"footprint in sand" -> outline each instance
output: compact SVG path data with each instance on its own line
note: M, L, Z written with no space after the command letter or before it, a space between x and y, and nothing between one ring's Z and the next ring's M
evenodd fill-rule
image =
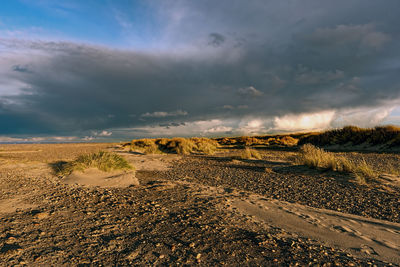
M370 241L374 241L372 239L364 235L360 234L357 236L366 241L372 242Z
M391 233L396 234L400 234L400 231L395 230L386 228L387 229L383 229Z
M378 255L375 250L371 247L364 244L362 245L361 246L361 252L362 252L369 255Z

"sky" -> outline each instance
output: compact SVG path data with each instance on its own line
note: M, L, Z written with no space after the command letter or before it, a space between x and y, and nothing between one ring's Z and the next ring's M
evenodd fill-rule
M84 141L125 140L147 137L256 135L274 133L318 130L353 125L365 127L388 124L400 124L400 17L400 1L342 0L332 1L310 0L251 0L113 0L58 1L44 0L10 0L0 5L0 142Z

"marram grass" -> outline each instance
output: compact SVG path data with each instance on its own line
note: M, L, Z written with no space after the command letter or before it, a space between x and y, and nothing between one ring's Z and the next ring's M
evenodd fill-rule
M310 144L304 144L300 149L300 151L296 158L296 162L313 168L319 168L341 172L352 173L359 182L364 183L375 179L378 177L378 173L364 160L359 163L354 162L344 157L335 155L334 153L328 152L323 149L314 146Z
M119 155L118 154L104 151L101 151L96 153L86 154L78 156L75 160L61 165L56 171L57 175L65 176L70 174L74 171L83 171L89 168L96 168L102 171L107 172L117 170L134 170L134 167L128 163L126 159Z
M217 151L218 143L214 140L206 138L173 138L169 139L165 138L159 139L146 139L132 140L130 147L130 151L137 151L146 154L174 153L183 155L200 153L201 154L213 154Z
M257 150L246 147L240 154L240 158L243 159L261 159L262 157Z

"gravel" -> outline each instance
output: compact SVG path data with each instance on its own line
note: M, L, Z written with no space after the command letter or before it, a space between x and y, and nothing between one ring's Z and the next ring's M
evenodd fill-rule
M184 180L215 186L227 186L249 191L269 197L294 203L298 203L318 208L323 208L368 217L396 222L400 222L400 188L391 188L390 192L377 187L357 184L349 181L350 177L332 172L323 172L314 170L301 166L294 166L284 162L263 160L233 160L228 157L217 157L187 156L184 160L175 163L174 167L164 175L170 180Z
M205 186L217 186L229 193L228 187L257 193L283 200L394 221L399 222L399 191L390 193L356 185L316 173L312 175L305 174L303 169L271 161L245 161L199 156L187 156L181 161L176 162L171 170L164 172L139 171L137 175L142 185L125 188L90 188L64 185L60 179L51 174L51 169L42 163L0 166L1 201L16 197L24 198L36 207L25 209L19 209L12 213L0 214L0 266L28 265L41 266L110 266L153 265L170 266L189 265L212 266L217 265L240 266L284 266L291 265L360 266L372 265L385 266L390 264L371 259L361 259L340 250L322 245L316 241L289 233L284 230L272 226L267 229L250 218L227 212L225 208L224 194L208 195L203 194ZM266 172L266 167L273 170Z

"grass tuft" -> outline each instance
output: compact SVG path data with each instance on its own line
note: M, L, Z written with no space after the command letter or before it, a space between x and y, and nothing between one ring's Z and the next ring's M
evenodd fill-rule
M56 170L56 174L61 176L65 176L70 174L74 171L82 171L89 168L96 168L102 171L106 172L116 170L132 170L135 168L127 162L126 159L119 155L114 153L104 151L100 151L100 152L82 155L78 156L74 161L63 163L65 164L59 164Z
M191 140L195 143L196 147L195 148L196 152L206 154L214 154L217 150L218 146L218 142L214 140L207 138L191 138Z
M365 183L369 182L369 181L377 178L378 177L378 173L372 169L364 159L352 170L352 171L356 178L360 183Z
M243 159L260 159L262 158L258 151L257 150L246 147L240 154L240 158Z
M182 138L172 138L167 144L167 146L165 147L169 148L167 149L178 154L186 155L192 153L195 147L195 145L190 139Z
M162 153L157 144L156 144L154 139L142 139L138 140L133 140L131 143L130 151L137 151L141 152L145 154L158 154Z
M377 178L378 174L372 169L364 159L357 163L346 158L341 156L336 156L334 153L328 152L320 148L314 146L310 144L304 144L300 149L300 151L296 159L296 162L313 168L321 168L341 172L352 173L360 183L365 183Z
M290 147L292 146L296 146L298 143L299 139L294 138L290 136L283 136L283 137L279 139L280 144L286 146Z

